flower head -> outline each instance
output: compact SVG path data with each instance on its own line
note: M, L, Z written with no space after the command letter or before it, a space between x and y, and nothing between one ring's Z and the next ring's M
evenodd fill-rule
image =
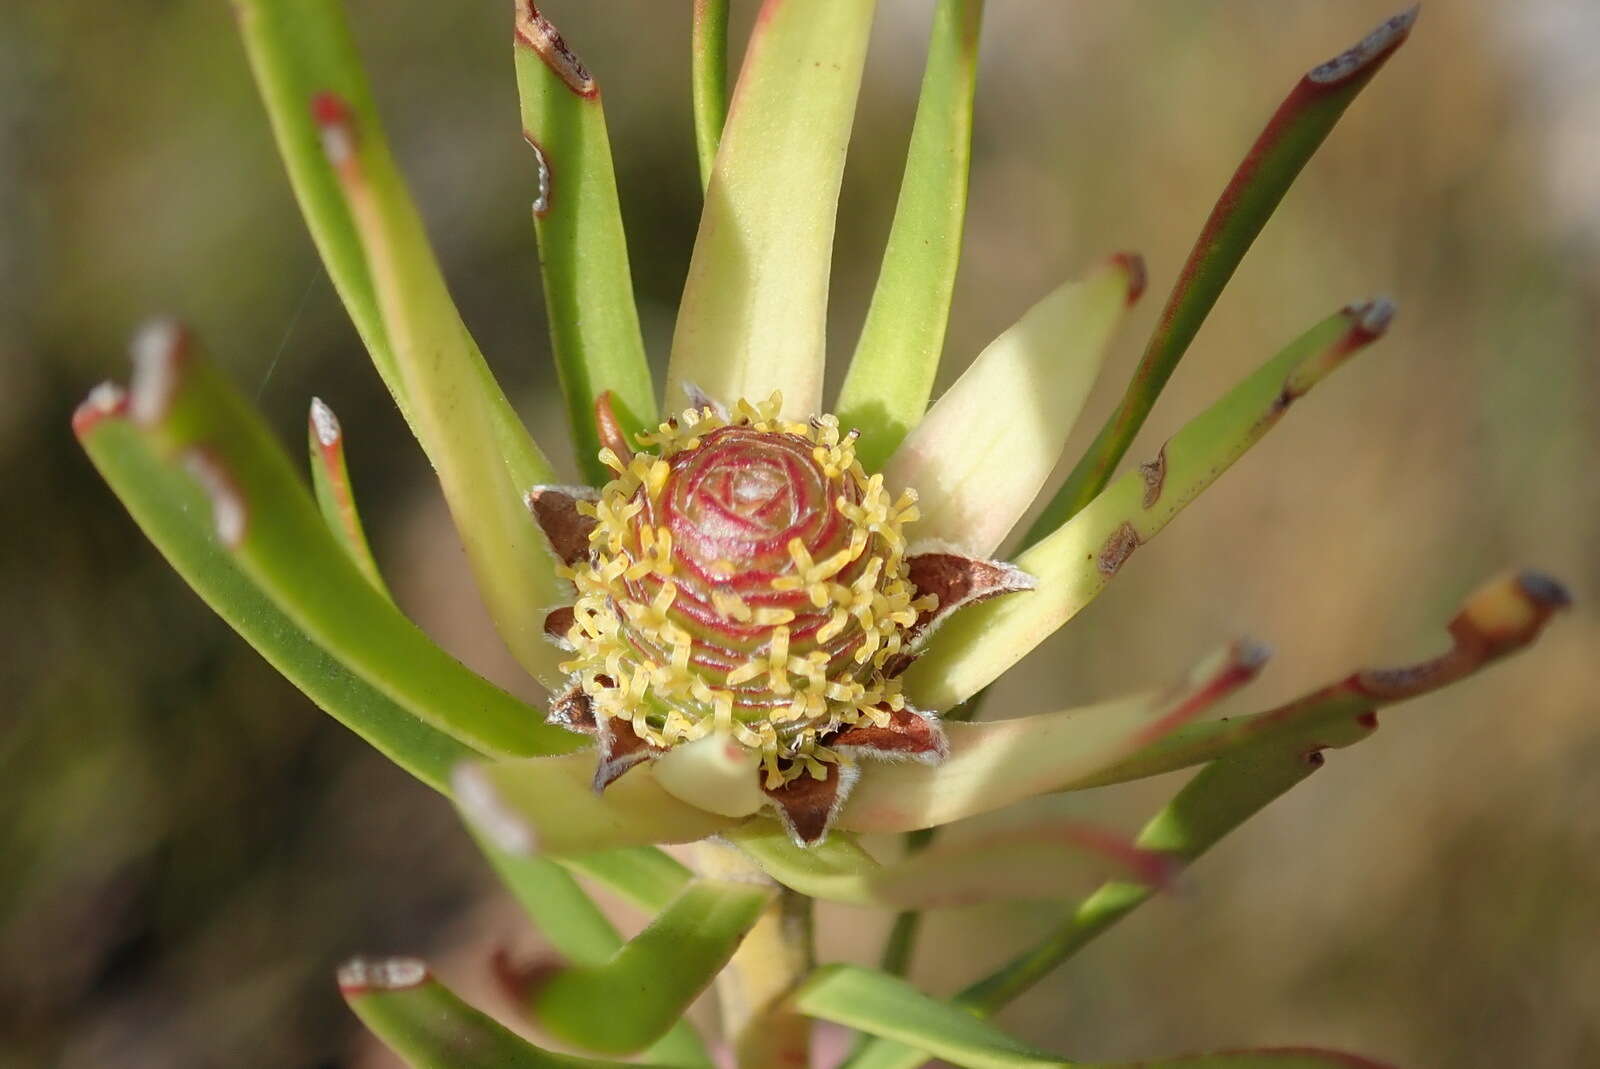
M935 717L909 705L899 677L944 609L1031 586L1022 572L947 552L913 553L906 531L918 519L917 494L909 487L893 492L855 456L856 431L842 432L836 417L822 414L803 422L781 418L781 395L757 404L740 399L731 410L706 399L637 439L647 451L633 452L602 400L598 422L605 430L601 459L616 476L598 491L536 487L528 501L561 557L576 600L550 613L545 629L574 655L560 666L572 683L552 707L552 721L596 735L600 751L595 784L602 789L629 768L686 744L719 738L755 766L761 788L801 842L819 839L852 781L855 757L880 754L936 762L949 748ZM762 795L736 790L733 799L709 803L743 816ZM974 571L1005 575L1010 582L972 583Z

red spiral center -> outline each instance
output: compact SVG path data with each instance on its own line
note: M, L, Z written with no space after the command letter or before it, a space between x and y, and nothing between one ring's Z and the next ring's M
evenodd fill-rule
M790 544L796 537L815 559L833 552L848 539L847 525L833 504L840 495L853 502L859 496L851 480L826 477L813 456L814 444L798 435L759 432L743 427L725 427L706 433L700 447L674 454L654 521L670 529L678 559L702 574L726 571L731 563L742 576L756 571L765 580L793 570ZM755 584L740 582L740 589Z
M862 496L856 482L844 473L829 477L815 457L816 444L802 436L727 425L704 433L698 446L670 455L667 481L653 501L642 486L637 492L651 524L670 531L677 593L669 615L695 637L691 663L716 679L767 645L773 626L753 620L732 619L717 603L717 595L733 595L753 610L786 609L795 614L788 627L792 652L825 649L831 670L854 670L849 657L862 639L859 628L848 628L820 644L816 633L828 622L834 608L815 606L790 546L797 538L813 562L820 562L850 545L852 525L836 506L839 498L856 505ZM741 707L780 704L758 680L735 688ZM662 578L648 574L627 584L631 596L647 602L660 590ZM831 578L846 584L860 576L873 553L868 548ZM791 576L803 581L775 591L772 580ZM666 650L648 649L638 636L630 636L645 653L661 658Z

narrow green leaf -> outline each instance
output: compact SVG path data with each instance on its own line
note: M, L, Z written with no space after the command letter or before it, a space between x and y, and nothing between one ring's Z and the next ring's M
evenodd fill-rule
M686 383L725 403L764 399L775 390L783 392L785 416L803 419L820 412L825 350L825 319L837 200L874 8L874 0L766 0L749 44L710 181L673 340L667 390L669 410L687 405Z
M652 847L629 847L558 858L559 863L569 871L598 881L639 909L652 913L662 911L689 883L692 873L682 864L665 852Z
M236 0L233 6L253 72L296 197L330 277L383 380L414 432L418 432L381 310L368 260L324 149L321 132L312 118L311 103L318 94L331 94L344 102L363 134L368 153L392 169L373 101L339 0ZM500 390L486 364L474 349L470 369L485 403L500 454L521 488L550 481L546 462ZM424 448L432 451L435 445L419 433ZM405 199L403 188L394 194Z
M727 73L727 47L729 12L729 0L694 0L691 45L691 84L698 162L703 190L709 184L727 113L728 102Z
M658 786L645 767L617 780L602 793L593 790L596 759L591 752L552 758L463 765L453 778L455 796L469 820L501 848L519 854L577 855L623 847L694 841L726 830L738 822L681 802Z
M558 953L578 966L602 966L624 949L624 942L615 928L565 870L581 871L649 911L659 911L687 886L690 878L688 871L660 850L641 848L587 856L584 860L597 862L590 870L571 861L509 853L467 823L479 846L503 882ZM642 1055L648 1064L704 1069L710 1066L710 1056L688 1020L676 1020ZM668 874L673 867L680 875L673 891L663 897L659 886L672 880ZM653 874L649 881L640 881L640 873ZM663 905L654 904L661 897Z
M1394 309L1387 301L1375 301L1343 309L1311 329L1172 437L1152 460L1120 478L1073 518L1016 558L1015 565L1039 580L1036 590L966 608L934 634L925 653L906 673L907 690L919 706L936 709L950 708L987 686L1094 599L1133 554L1280 420L1293 402L1354 353L1383 335Z
M598 459L600 445L593 413L597 397L609 389L620 422L630 434L658 422L654 390L642 340L600 87L585 66L531 0L516 0L514 61L524 135L537 156L538 182L532 213L539 244L545 302L557 367L580 463L590 483L602 485L611 475Z
M119 390L102 386L73 422L88 456L152 543L208 605L312 701L418 779L446 794L451 768L476 755L476 751L424 722L332 656L291 619L218 542L209 520L211 505L194 480L155 452L148 439L123 416ZM445 697L461 693L451 684Z
M915 526L916 537L950 545L974 557L991 557L1035 500L1056 465L1099 372L1115 330L1144 287L1144 262L1134 254L1119 254L1084 278L1059 286L986 347L894 452L883 469L886 484L896 490L911 487L918 493L920 518Z
M1233 1051L1188 1055L1103 1066L1097 1069L1234 1069L1396 1069L1390 1064L1343 1052L1310 1048L1296 1047Z
M567 959L582 965L601 964L617 951L622 942L615 928L565 869L552 860L535 854L513 853L502 848L464 816L463 820L498 877L557 951Z
M963 1003L949 1004L930 997L900 978L856 965L833 965L818 969L794 995L792 1002L801 1013L850 1027L876 1038L847 1063L851 1069L911 1069L932 1057L969 1069L1156 1069L1167 1066L1205 1069L1391 1069L1381 1063L1350 1054L1306 1048L1289 1048L1224 1052L1142 1060L1136 1063L1087 1063L1063 1060L1020 1042L984 1020L979 1009Z
M381 318L365 255L327 159L308 106L315 93L337 92L369 128L377 129L376 109L338 0L239 0L234 5L240 32L280 153L305 220L330 277L379 372L403 413L410 412Z
M533 1045L465 1002L431 976L423 962L413 958L357 959L347 962L338 972L341 995L367 1028L414 1069L595 1069L626 1064L556 1054Z
M855 965L832 965L819 968L795 993L791 1000L799 1012L874 1035L914 1045L918 1050L966 1069L1068 1069L1072 1064L1020 1042L966 1010L931 998L900 978Z
M1265 662L1266 650L1252 642L1234 642L1199 664L1181 684L1161 692L1138 694L1092 705L1014 719L979 723L946 723L951 752L943 762L933 766L905 763L872 767L863 776L838 817L838 826L847 830L882 832L934 827L1008 806L1098 773L1182 727L1253 678Z
M191 474L209 494L217 537L243 570L295 624L332 657L414 715L481 752L491 754L541 754L567 752L581 745L580 737L543 722L542 715L469 671L437 646L373 587L330 533L289 459L252 408L195 350L180 327L156 323L138 340L130 406L131 423L154 449Z
M1363 671L1245 723L1258 725L1246 733L1248 741L1206 766L1145 826L1135 843L1189 865L1234 829L1323 765L1322 749L1348 745L1370 734L1376 726L1374 707L1443 686L1529 644L1570 600L1559 584L1540 574L1528 572L1496 578L1473 593L1451 624L1452 650L1435 659L1403 668ZM1053 932L1002 968L964 991L957 999L975 1013L988 1013L1008 1003L1152 896L1153 888L1122 880L1108 881L1079 903ZM851 1069L913 1069L928 1058L920 1049L896 1043L873 1043ZM1368 1063L1334 1057L1331 1065Z
M967 197L978 46L984 0L941 0L935 8L927 60L898 203L867 317L836 406L842 425L861 430L856 453L869 471L876 471L924 415L943 348L960 253Z
M1167 859L1135 846L1123 836L1075 821L1049 820L992 832L979 839L932 847L887 864L879 864L846 833L835 830L824 844L801 848L771 821L753 821L726 835L781 884L810 897L860 906L920 910L960 907L1001 901L1060 900L1077 894L1113 873L1145 884L1160 884L1169 876Z
M602 964L575 964L528 977L525 1001L536 1022L551 1035L587 1050L613 1054L635 1053L664 1034L722 969L775 893L769 886L709 880L694 881L638 935Z
M541 455L526 471L502 461L494 411L498 390L486 387L482 359L453 304L414 207L383 144L338 97L324 93L315 98L313 110L369 265L380 311L411 412L412 423L434 467L482 595L499 634L524 668L551 690L560 685L560 653L544 635L545 608L563 597L554 556L543 534L527 514L522 495L533 483L519 482L522 477L548 483L554 475Z
M380 593L392 600L373 557L356 504L347 469L342 426L331 408L317 398L312 399L308 420L308 440L313 486L317 503L330 530L360 570Z
M1408 36L1419 9L1415 7L1384 22L1353 48L1307 72L1281 103L1223 191L1186 262L1124 396L1093 443L1041 515L1028 537L1030 544L1084 509L1108 482L1147 417L1161 391L1244 256L1304 166L1357 95Z
M306 634L240 566L237 557L220 544L211 519L213 504L193 478L152 446L151 436L129 422L122 392L108 385L97 389L73 421L87 454L154 544L210 606L309 698L424 783L448 795L452 770L480 754L421 720L357 674ZM548 860L511 855L486 842L489 858L555 945L575 961L606 961L623 943L572 881ZM688 882L689 874L681 865L656 849L642 848L576 858L567 863L647 909L660 909ZM659 1064L704 1067L708 1059L688 1023L676 1027L650 1053ZM434 680L433 691L448 713L484 703L485 684L473 677L466 688L448 679ZM523 709L530 722L537 721L537 711Z
M1205 767L1182 791L1147 824L1136 840L1143 848L1165 852L1177 862L1188 863L1321 766L1320 755L1309 756L1290 747L1264 747L1245 751ZM1115 879L1100 886L1071 910L1063 923L1033 947L996 972L963 991L957 1000L976 1011L990 1012L1011 1001L1124 916L1153 896L1155 888Z
M1281 706L1265 712L1184 726L1095 774L1075 780L1063 780L1061 789L1080 789L1165 773L1222 757L1261 744L1297 746L1303 751L1347 746L1368 736L1377 727L1376 710L1450 685L1532 642L1555 612L1568 605L1568 596L1559 584L1535 571L1500 576L1478 589L1451 623L1452 649L1436 658L1400 667L1361 670Z

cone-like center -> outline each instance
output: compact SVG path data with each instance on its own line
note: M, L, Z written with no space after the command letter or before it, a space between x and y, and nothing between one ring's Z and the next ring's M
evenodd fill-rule
M819 778L837 757L817 740L844 726L865 722L883 726L905 703L892 670L919 611L932 606L908 581L902 526L916 518L914 493L892 502L879 476L866 474L854 454L853 442L828 415L803 424L778 419L776 399L755 407L743 402L729 419L708 408L687 412L641 440L659 451L622 460L606 454L617 475L591 506L596 520L588 557L570 570L578 593L569 639L577 654L565 667L591 697L596 716L627 719L642 739L664 748L722 731L761 751L769 787L808 772Z

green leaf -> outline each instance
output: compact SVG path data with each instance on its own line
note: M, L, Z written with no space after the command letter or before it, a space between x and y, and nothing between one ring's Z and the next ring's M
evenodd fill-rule
M874 9L873 0L765 0L747 51L711 177L677 322L668 374L667 409L684 407L689 383L727 405L742 399L763 400L774 390L783 392L785 415L803 420L821 411L828 285L838 194Z
M849 1069L912 1069L932 1057L969 1069L1157 1069L1165 1066L1210 1069L1388 1069L1383 1064L1350 1054L1301 1048L1227 1052L1141 1060L1136 1063L1088 1063L1064 1060L1023 1043L983 1020L973 1008L941 1002L919 991L905 980L859 966L837 964L816 970L791 999L801 1013L849 1027L877 1037L848 1062Z
M598 458L600 446L594 415L596 399L609 389L620 422L630 434L658 422L654 389L641 335L600 86L546 18L527 0L516 4L514 61L524 135L537 156L538 182L533 209L552 344L580 464L590 482L600 486L612 476Z
M1039 580L1036 590L967 607L931 637L927 650L905 675L907 692L921 708L948 709L987 686L1093 600L1133 554L1280 420L1291 404L1346 359L1382 335L1394 311L1388 302L1376 301L1344 309L1315 326L1167 441L1152 460L1123 476L1065 524L1016 558L1015 565Z
M363 135L366 151L386 168L393 170L373 101L339 0L237 0L233 5L249 60L295 195L330 277L378 371L415 433L418 429L382 315L371 271L351 216L325 154L320 131L310 108L318 94L329 94L343 101ZM489 414L498 449L519 487L551 481L546 463L492 377L488 367L474 349L471 371ZM433 445L419 433L422 444L431 452ZM404 200L403 188L394 193Z
M1189 863L1320 766L1322 761L1290 747L1264 747L1248 750L1205 767L1143 830L1136 841L1143 848L1164 852L1178 862ZM1065 921L1041 941L1001 969L963 991L957 1000L974 1009L991 1011L1007 1004L1117 921L1153 896L1155 888L1127 881L1107 881L1070 910Z
M1135 844L1185 865L1193 862L1216 843L1322 765L1324 747L1350 745L1377 727L1372 708L1450 683L1530 643L1570 598L1557 582L1535 572L1498 577L1472 594L1451 624L1452 649L1438 658L1407 667L1363 671L1263 715L1216 725L1225 734L1244 724L1243 742L1206 766L1142 830ZM1153 895L1154 888L1125 880L1110 880L1074 906L1052 932L1002 968L963 991L956 999L972 1013L991 1013L1016 998ZM864 1047L850 1063L850 1069L914 1069L928 1059L928 1052L914 1044L878 1039ZM1284 1051L1179 1059L1177 1065L1228 1065L1221 1057L1250 1058L1240 1065L1375 1065L1343 1055ZM1170 770L1153 761L1144 762L1145 775Z
M581 745L580 737L544 723L540 713L476 676L438 647L373 586L331 534L289 460L253 409L196 351L180 327L156 323L136 342L136 364L130 399L131 424L148 446L196 479L211 499L211 514L218 538L245 574L314 642L349 670L424 722L485 754L544 754L570 751Z
M692 875L686 867L666 853L653 847L629 847L559 858L559 863L573 873L591 878L601 883L633 905L648 912L660 912L688 885Z
M568 858L558 862L542 857L509 853L475 830L469 822L478 844L500 878L558 953L579 966L603 966L624 948L624 940L564 868L583 872L650 911L660 910L688 885L689 873L659 849L643 848L592 855L584 859L599 862L589 869L575 864ZM706 1069L711 1059L689 1021L677 1020L643 1055L648 1063ZM662 883L671 883L670 869L677 869L678 881L660 906L655 904ZM640 873L651 875L648 881L639 879Z
M565 869L554 861L543 856L506 851L464 816L463 821L498 877L557 951L567 959L582 965L601 964L616 952L622 942L615 928Z
M334 412L318 398L313 398L308 418L308 442L314 491L317 503L329 528L357 566L379 592L392 599L373 558L356 504L347 469L342 427Z
M1342 1052L1309 1048L1275 1048L1253 1051L1249 1050L1187 1055L1099 1067L1099 1069L1208 1069L1395 1069L1390 1064Z
M1555 614L1570 602L1558 583L1537 573L1522 573L1492 579L1471 596L1451 623L1452 649L1439 657L1415 665L1361 671L1270 712L1242 720L1237 744L1203 769L1141 833L1136 843L1188 864L1256 812L1322 765L1324 748L1347 746L1370 735L1378 724L1373 709L1445 686L1531 643ZM1111 881L1081 903L1060 928L1038 946L961 996L972 1004L992 1009L1004 1004L1149 897L1149 889Z
M151 435L129 422L120 390L102 386L80 410L73 424L90 458L128 508L134 519L195 591L309 698L423 782L448 795L452 770L479 753L423 722L319 645L240 566L239 559L220 544L212 523L213 504L194 479L154 446ZM575 960L607 960L622 944L615 932L565 873L544 859L515 856L485 842L490 860L557 947ZM690 878L680 864L653 848L589 855L572 865L646 908L660 909ZM489 701L512 702L458 666L453 669L462 679L434 678L430 688L446 714L455 715ZM689 1025L676 1027L651 1053L663 1064L699 1066L707 1061ZM302 562L339 551L330 547L296 558ZM538 712L518 706L526 723L537 723ZM341 584L360 583L369 600L377 596L359 580L347 575ZM289 513L297 503L291 496L279 502Z
M1264 744L1298 747L1302 752L1347 746L1367 737L1377 726L1376 710L1446 687L1532 642L1555 613L1569 604L1569 597L1559 583L1539 573L1530 571L1497 576L1474 593L1448 627L1454 643L1446 653L1423 662L1396 667L1361 670L1274 709L1251 715L1186 725L1086 778L1063 782L1062 789L1080 789L1165 773Z
M485 1014L466 1003L431 976L423 962L412 958L357 959L349 962L338 971L341 995L367 1028L414 1069L595 1069L626 1064L552 1053L527 1042Z
M801 1013L874 1035L915 1045L918 1050L966 1069L1065 1069L1072 1064L1018 1041L964 1009L935 1000L899 978L851 964L820 967L794 994L791 1001Z
M1235 642L1200 663L1180 685L1158 692L1132 695L1092 705L1014 719L977 723L945 723L951 753L938 765L903 763L867 769L839 815L838 826L848 830L881 832L933 827L1007 806L1091 777L1182 727L1254 677L1265 661L1265 649L1250 642Z
M596 759L591 752L561 757L463 765L454 775L455 796L469 820L501 848L519 854L577 855L629 846L693 841L727 830L738 822L681 802L662 789L644 767L616 781L601 794L593 789Z
M202 599L315 704L360 735L392 761L434 789L447 793L450 770L460 762L478 755L474 750L421 720L335 658L282 610L216 539L209 520L211 504L192 478L158 455L145 435L120 415L120 408L97 412L95 401L88 402L73 423L86 453L144 533ZM101 399L116 397L116 392L103 387L96 393Z
M980 559L991 556L1032 504L1059 461L1063 447L1097 377L1113 334L1144 285L1144 264L1136 255L1120 254L1081 280L1065 283L1032 307L1019 321L991 342L893 453L883 470L886 484L894 489L915 488L921 515L915 526L916 537L952 546Z
M844 427L861 430L856 453L869 472L877 470L924 415L943 348L960 253L967 197L978 46L984 0L940 0L935 10L927 60L898 203L871 305L835 409Z
M1083 510L1107 483L1146 419L1159 394L1243 258L1297 176L1351 102L1406 39L1416 18L1416 6L1382 24L1353 48L1306 73L1280 105L1221 194L1185 264L1123 398L1081 460L1030 531L1028 541L1033 542Z
M836 830L819 846L801 847L771 821L754 821L725 835L777 881L794 890L814 898L860 906L925 910L1007 901L1064 899L1115 873L1142 883L1159 884L1168 877L1167 859L1136 847L1121 836L1074 821L1048 820L990 832L979 838L933 847L882 865L856 844L852 836Z
M548 483L554 475L541 455L534 467L523 471L502 461L494 416L496 390L487 389L480 373L483 361L451 301L416 211L387 152L339 98L324 94L315 99L316 117L369 266L380 311L418 436L430 458L496 630L525 669L552 690L560 685L560 653L544 635L545 608L561 600L563 592L550 546L524 507L525 477Z
M727 44L730 0L695 0L693 9L691 48L691 81L698 164L703 189L709 184L727 113L728 102L727 75Z
M710 880L694 881L647 927L602 964L578 964L530 977L525 1001L535 1020L552 1036L585 1049L603 1053L626 1054L636 1052L663 1035L719 973L775 894L769 886Z
M403 413L409 411L380 314L365 256L311 116L310 103L316 92L337 92L369 128L377 129L376 110L338 0L239 0L234 5L240 32L280 153L304 217L330 277L379 372Z

